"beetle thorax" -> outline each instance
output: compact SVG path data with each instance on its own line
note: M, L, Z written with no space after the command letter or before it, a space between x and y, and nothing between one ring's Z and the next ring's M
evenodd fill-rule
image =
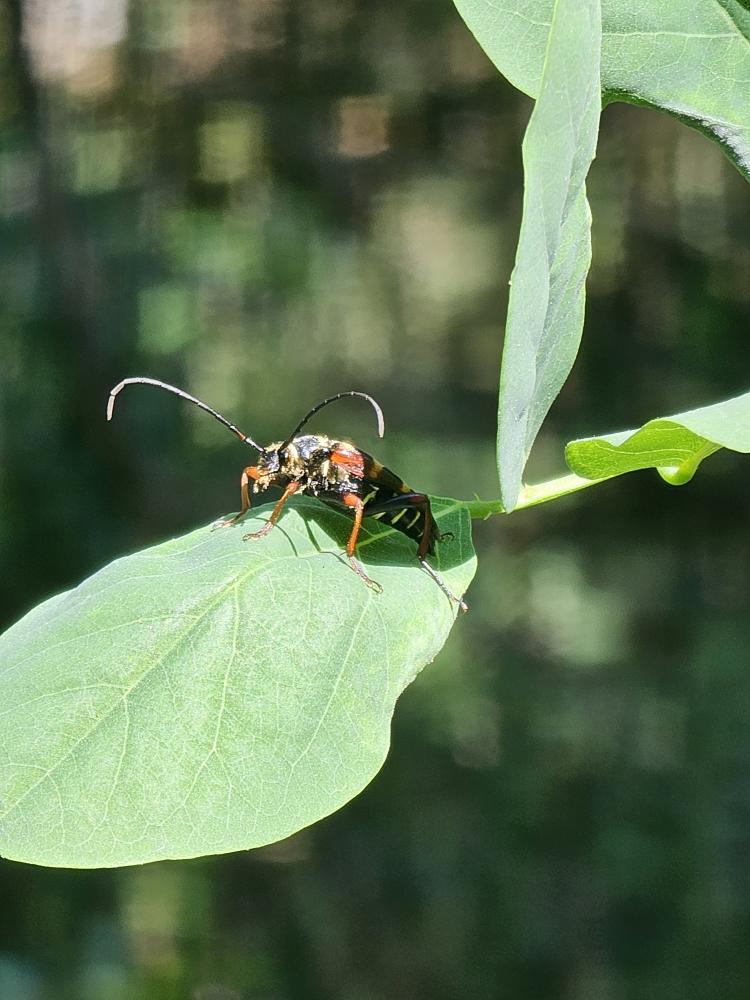
M257 466L258 474L253 485L254 492L262 492L272 486L285 486L291 481L300 481L306 485L321 482L321 471L324 479L328 474L328 459L335 444L328 437L317 435L301 435L281 449L285 442L275 442L268 445L261 456Z
M275 442L266 447L260 457L253 485L253 492L262 492L272 486L284 488L292 481L298 482L300 490L315 495L323 495L329 493L358 492L364 472L362 454L352 443L319 435L300 435L284 446L284 442Z

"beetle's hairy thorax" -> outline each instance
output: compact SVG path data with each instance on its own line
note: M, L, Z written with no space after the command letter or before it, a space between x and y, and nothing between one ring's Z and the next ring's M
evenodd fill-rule
M364 462L358 449L352 443L320 435L301 435L288 444L282 454L278 450L284 442L274 442L266 447L267 461L260 460L258 467L260 474L254 485L254 492L262 492L270 486L284 486L293 480L300 483L300 491L316 496L329 494L337 495L349 492L360 493L364 474Z

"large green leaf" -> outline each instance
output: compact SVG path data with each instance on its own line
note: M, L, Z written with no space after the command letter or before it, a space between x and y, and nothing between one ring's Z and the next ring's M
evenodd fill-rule
M662 109L713 137L746 177L750 178L750 10L741 0L602 0L603 37L602 42L601 79L605 102L618 99ZM535 98L542 90L545 53L555 0L454 0L459 11L497 68L517 87Z
M639 429L573 441L566 447L566 461L575 473L588 479L605 478L644 468L657 468L664 479L674 485L680 485L690 480L702 460L719 449L726 448L739 452L750 453L750 392L723 402L664 418L652 420Z
M352 521L316 501L303 498L290 504L278 527L261 541L242 543L243 526L213 532L205 528L112 563L73 590L41 604L0 638L0 854L18 860L56 866L100 867L245 849L278 840L340 807L372 779L387 754L391 716L397 696L444 645L457 610L414 559L414 543L393 529L365 520L360 551L362 560L383 588L381 595L366 587L340 556ZM455 535L441 544L437 564L455 593L463 593L475 569L468 516L455 502L437 500L434 509L441 528ZM268 514L269 508L259 508L245 524Z
M502 502L508 513L515 507L522 484L522 473L530 450L542 422L574 363L580 341L584 311L584 283L591 259L590 216L585 193L585 179L595 152L600 108L599 59L600 36L599 0L557 0L539 95L523 143L525 182L522 222L515 267L513 271L500 382L497 453Z

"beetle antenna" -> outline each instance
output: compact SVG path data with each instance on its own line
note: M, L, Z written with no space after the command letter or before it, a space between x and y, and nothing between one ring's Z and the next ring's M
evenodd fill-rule
M148 377L130 377L119 382L110 392L107 405L107 421L111 420L114 411L115 399L125 386L132 384L145 384L152 385L170 392L183 398L210 414L244 442L249 444L261 454L265 453L265 449L260 446L252 439L210 406L183 390L159 380Z
M310 419L320 410L329 404L337 400L348 397L358 397L364 399L369 402L375 411L377 420L378 436L382 438L384 434L384 416L381 408L374 398L363 392L352 390L336 394L325 399L312 408L303 418L284 442L278 450L283 451Z

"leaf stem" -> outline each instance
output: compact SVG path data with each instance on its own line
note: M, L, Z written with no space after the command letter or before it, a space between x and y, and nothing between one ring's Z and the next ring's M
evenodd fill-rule
M594 479L587 479L574 474L569 474L540 484L523 486L515 510L519 510L551 501L558 498L601 483L613 477L611 476ZM500 500L485 501L477 499L473 501L464 501L463 505L472 518L479 518L486 519L492 515L506 513Z

